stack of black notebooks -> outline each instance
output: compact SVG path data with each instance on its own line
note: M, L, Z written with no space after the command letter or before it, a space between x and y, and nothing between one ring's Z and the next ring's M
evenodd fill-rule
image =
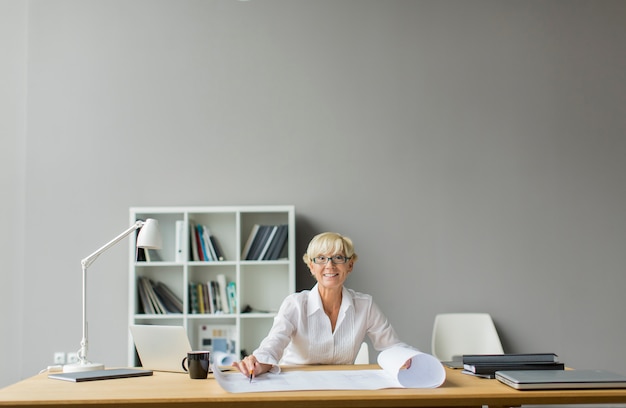
M564 364L559 362L558 355L551 353L532 353L530 354L483 354L463 355L463 373L486 378L495 378L496 371L523 370L564 370Z

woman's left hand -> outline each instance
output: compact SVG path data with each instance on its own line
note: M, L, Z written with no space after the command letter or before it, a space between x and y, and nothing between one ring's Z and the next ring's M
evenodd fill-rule
M402 369L408 369L410 368L412 363L412 359L408 359L401 368Z

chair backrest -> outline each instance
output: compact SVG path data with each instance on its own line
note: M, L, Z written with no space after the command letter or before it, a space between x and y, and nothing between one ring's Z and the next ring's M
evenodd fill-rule
M367 342L363 342L355 359L354 365L355 364L369 364L369 350Z
M432 354L441 361L448 361L452 360L454 356L460 356L464 354L504 354L501 342L492 319L490 315L486 313L446 313L436 315L434 323L431 344L432 350Z

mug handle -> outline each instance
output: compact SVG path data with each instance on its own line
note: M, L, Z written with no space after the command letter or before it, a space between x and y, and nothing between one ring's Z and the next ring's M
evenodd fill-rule
M188 370L185 366L185 362L187 359L187 357L184 357L182 361L182 367L185 372L188 372Z

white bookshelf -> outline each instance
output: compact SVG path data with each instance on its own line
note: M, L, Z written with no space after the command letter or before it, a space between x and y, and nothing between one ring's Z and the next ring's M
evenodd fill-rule
M203 348L199 340L199 328L203 325L229 326L235 334L235 353L238 357L243 349L250 354L269 331L275 315L283 299L295 290L295 210L293 205L275 206L175 207L130 207L130 220L133 224L138 219L154 218L158 220L164 246L158 252L158 261L153 256L149 262L136 261L135 240L130 238L129 277L129 324L179 325L186 328L191 345L195 349ZM189 283L215 280L218 274L224 274L229 282L236 282L236 308L234 313L191 313ZM288 224L288 237L281 257L277 260L241 260L242 251L255 224L264 225ZM183 313L147 314L143 312L137 286L138 276L165 283L183 302ZM208 227L219 243L224 255L224 261L193 261L190 256L189 226L191 221ZM182 248L184 259L176 258L176 221L183 221ZM129 334L128 361L131 367L138 363L132 339ZM248 304L254 311L242 313Z

